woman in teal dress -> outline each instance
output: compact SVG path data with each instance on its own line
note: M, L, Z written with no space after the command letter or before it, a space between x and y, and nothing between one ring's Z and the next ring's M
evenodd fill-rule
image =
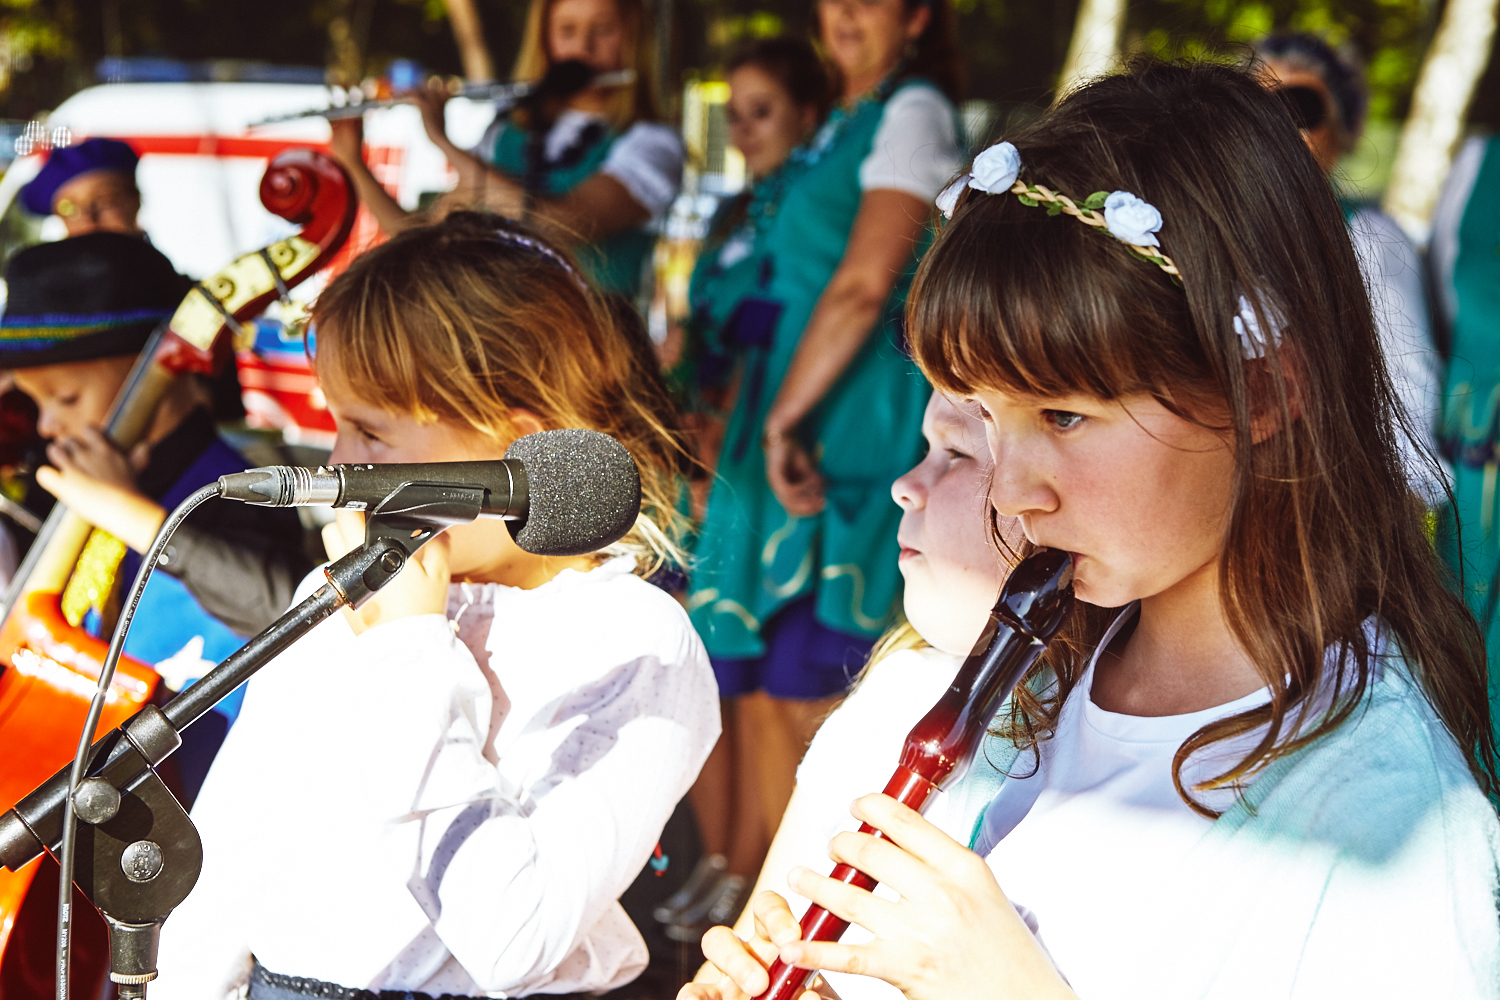
M689 287L690 314L685 325L684 358L669 378L686 401L696 432L696 455L712 471L722 450L728 464L742 464L750 453L762 462L754 430L741 422L734 437L724 439L724 410L735 397L758 399L765 395L767 368L782 305L770 297L772 271L764 243L799 164L788 162L792 151L815 131L826 110L830 95L827 72L811 44L803 39L783 37L755 41L738 50L725 65L730 94L726 109L731 143L743 154L752 185L723 203L711 221ZM761 703L726 689L722 707L723 734L694 787L692 797L707 855L725 855L728 863L721 877L662 917L682 939L697 939L702 923L719 921L734 909L760 865L782 809L763 792L763 786L783 786L784 761L800 750L778 727L762 725ZM778 771L770 783L762 775L768 764Z
M1438 547L1457 580L1462 580L1465 599L1482 627L1487 641L1491 710L1500 719L1500 561L1500 490L1496 490L1500 463L1500 137L1470 138L1456 158L1434 215L1430 254L1437 279L1436 295L1449 330L1450 356L1440 444L1453 469L1453 506L1444 512L1438 526Z
M741 387L698 543L689 600L692 617L713 658L722 696L764 693L772 703L767 725L787 732L789 746L805 746L822 712L845 690L885 624L900 588L896 531L900 512L890 497L890 484L921 456L920 422L930 389L905 354L901 318L906 289L928 229L932 200L951 177L960 161L955 111L957 55L952 40L952 12L945 0L821 0L817 7L821 43L836 76L839 103L815 137L793 154L787 186L761 242L768 272L765 297L779 309L758 392ZM783 776L789 794L796 753Z
M539 109L518 108L499 118L475 152L458 149L445 134L443 109L447 91L432 89L413 93L429 137L444 153L459 176L458 186L425 213L405 212L375 179L362 160L362 130L358 119L333 122L333 150L353 178L358 192L386 232L393 233L456 208L477 207L540 224L558 241L571 247L583 268L600 288L636 300L640 296L656 239L648 224L668 209L680 186L684 149L675 131L658 121L653 89L653 31L642 0L533 0L514 76L517 81L540 81L556 64L579 60L597 75L633 71L633 82L611 86L588 86L572 96Z

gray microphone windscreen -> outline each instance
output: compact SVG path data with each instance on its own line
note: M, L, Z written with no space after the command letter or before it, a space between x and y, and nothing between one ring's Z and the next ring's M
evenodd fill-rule
M512 522L512 534L521 549L537 555L570 556L596 552L623 537L634 525L642 504L639 470L629 452L614 438L599 432L581 429L561 429L540 432L517 439L506 452L506 459L519 459L525 464L529 498L528 516L524 522Z

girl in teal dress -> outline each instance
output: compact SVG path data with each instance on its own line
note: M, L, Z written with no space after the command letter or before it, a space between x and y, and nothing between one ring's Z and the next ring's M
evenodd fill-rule
M927 232L931 201L958 167L952 14L944 0L824 0L817 7L821 41L838 79L839 105L812 140L792 155L786 189L762 239L765 297L779 308L759 387L741 386L698 543L689 601L693 619L712 656L723 696L763 693L770 698L768 727L787 733L789 747L804 746L832 700L842 694L885 624L899 591L897 527L901 511L890 501L889 484L921 457L921 417L930 389L906 356L900 318L910 275ZM789 795L797 753L781 766L783 792Z
M611 86L592 86L541 110L548 121L531 121L529 111L515 110L499 119L477 151L460 150L445 134L443 110L446 90L430 89L413 93L429 137L444 153L460 178L454 191L439 199L428 214L405 212L375 179L361 159L362 127L357 119L334 122L333 151L352 176L361 198L389 234L463 207L484 208L512 218L527 217L569 248L599 288L638 300L656 239L648 224L668 209L680 186L684 149L675 131L658 121L653 91L653 31L641 0L533 0L514 76L517 81L538 81L555 65L572 59L586 64L596 75L633 71L633 82Z
M731 142L741 151L754 184L746 191L725 201L712 219L691 280L683 357L672 377L697 429L697 456L712 471L722 453L730 465L743 464L748 454L763 462L753 429L740 422L734 436L725 440L724 411L732 397L762 399L781 303L771 298L772 261L765 251L765 240L801 162L788 162L790 153L817 128L830 99L827 73L810 42L785 37L759 40L741 49L725 65L731 95L726 108ZM735 697L740 691L726 690L721 704L724 734L704 768L692 795L707 855L724 855L728 862L722 877L663 917L681 938L696 938L703 920L717 920L732 911L760 864L785 802L767 798L765 791L783 786L784 761L801 751L780 728L764 726L757 713L764 703ZM762 774L768 766L775 772L769 782Z

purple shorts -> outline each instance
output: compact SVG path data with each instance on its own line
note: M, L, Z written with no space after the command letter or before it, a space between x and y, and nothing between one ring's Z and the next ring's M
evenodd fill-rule
M814 615L815 596L807 595L782 608L763 627L761 633L767 652L758 658L711 658L721 697L734 697L762 690L772 697L791 700L813 700L839 695L847 691L864 665L875 640L840 632L818 622Z

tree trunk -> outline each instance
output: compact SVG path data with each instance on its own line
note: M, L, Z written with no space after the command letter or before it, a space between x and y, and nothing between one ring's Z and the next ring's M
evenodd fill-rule
M1498 0L1448 0L1442 21L1423 62L1408 117L1403 128L1383 207L1417 243L1425 243L1430 235L1431 220L1442 185L1449 171L1472 96L1488 61L1495 32Z
M484 83L494 80L493 62L484 40L482 26L475 0L444 0L449 16L466 79L470 83Z
M1112 69L1119 56L1120 42L1126 14L1126 0L1081 0L1078 11L1075 28L1061 75L1057 92L1058 96L1064 95L1081 84Z

